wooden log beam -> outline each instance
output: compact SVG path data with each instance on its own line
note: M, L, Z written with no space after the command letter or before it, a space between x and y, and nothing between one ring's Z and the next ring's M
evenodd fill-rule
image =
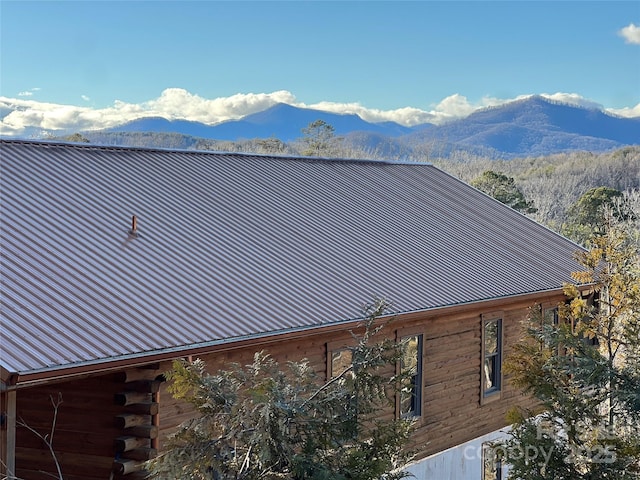
M127 475L134 472L140 472L143 468L143 462L138 461L136 460L122 459L120 460L115 460L113 464L112 470L115 474L122 475Z
M137 437L148 439L155 439L158 435L158 427L153 425L138 425L125 429L123 433L128 436L132 436Z
M143 402L141 403L137 403L126 405L125 408L126 412L129 413L145 415L157 415L159 412L159 406L158 402Z
M114 376L114 381L119 383L123 383L135 381L140 380L150 380L155 378L158 374L158 366L156 363L155 368L135 368L115 373Z
M122 457L124 458L143 461L146 461L156 457L158 453L157 449L153 448L145 447L135 448L131 450L122 453Z
M134 436L122 436L115 439L115 448L117 452L127 452L137 448L149 447L150 439L148 438L142 438Z
M115 394L114 399L115 404L118 405L125 406L138 403L149 403L150 399L149 393L125 391Z
M127 391L139 392L148 393L158 393L159 389L162 382L158 380L136 380L138 381L129 382L125 383L124 388Z
M122 429L140 425L151 424L151 417L150 415L127 413L125 414L120 414L115 417L115 423L116 427Z

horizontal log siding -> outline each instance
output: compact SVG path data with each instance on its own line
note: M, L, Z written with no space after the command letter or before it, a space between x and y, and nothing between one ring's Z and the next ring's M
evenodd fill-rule
M521 394L509 381L508 375L504 375L500 400L480 405L481 385L481 335L482 329L481 314L486 312L478 312L428 319L425 325L425 357L423 411L423 418L414 435L413 446L418 452L418 458L426 457L506 426L506 414L511 407L517 404L526 407L534 407L533 400ZM529 312L530 303L503 306L503 363L522 334L522 321Z
M269 354L282 366L286 368L286 362L291 361L295 362L306 359L315 371L324 375L326 368L326 344L329 338L346 338L344 333L328 337L316 335L305 338L301 340L278 342L261 346L257 349L235 349L219 353L197 356L206 362L208 371L214 373L221 369L229 369L233 363L244 365L251 364L254 354L258 351L263 351ZM160 388L159 441L159 450L167 445L168 437L174 432L181 423L191 418L195 414L192 406L181 401L174 399L168 389L170 382L165 382ZM165 362L160 365L161 371L167 371L171 369L171 362Z
M151 368L125 370L121 372L28 388L17 392L17 417L23 419L26 424L43 435L50 433L54 411L51 399L56 400L62 394L62 402L59 406L54 435L53 446L65 480L102 480L110 478L114 460L122 455L117 453L115 440L128 431L118 426L118 417L128 412L129 407L117 404L116 396L129 388L142 389L140 382L127 385L124 381L128 378L154 380L159 372ZM20 478L37 480L57 476L55 465L51 455L43 441L25 427L17 427L16 474ZM145 445L149 444L151 440L146 440ZM152 394L145 394L150 399Z
M50 432L54 412L50 397L56 400L62 393L62 402L59 407L53 443L53 448L60 463L65 480L83 479L87 480L108 479L115 454L114 439L119 433L114 421L115 416L121 412L123 408L114 404L114 394L122 388L120 384L114 383L112 374L98 377L82 379L45 386L40 386L17 391L17 417L43 435ZM50 454L43 441L25 428L17 426L16 475L20 478L38 480L52 477L41 472L56 473L55 466Z
M527 315L532 302L513 303L449 315L410 314L396 319L383 331L384 335L394 336L396 330L409 331L424 334L423 413L415 432L412 447L418 450L418 458L424 457L506 426L505 414L515 404L533 407L533 402L511 386L505 374L501 400L480 406L481 333L481 314L499 310L503 311L503 360L509 353L513 344L521 337L521 320ZM306 338L273 343L259 347L282 364L287 360L296 361L306 357L316 372L325 375L327 365L327 345L338 345L353 342L348 330L328 335L313 335ZM165 445L166 439L180 423L188 419L193 413L189 406L172 398L164 384L161 389L159 448ZM207 364L209 371L214 372L220 368L227 368L232 361L243 365L251 362L254 350L242 349L217 354L200 356ZM561 297L540 300L546 302L559 302ZM161 369L170 369L170 362L161 365ZM391 418L392 411L380 413Z

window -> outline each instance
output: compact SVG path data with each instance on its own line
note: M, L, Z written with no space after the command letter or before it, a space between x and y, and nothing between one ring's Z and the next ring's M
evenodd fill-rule
M583 297L586 301L588 305L594 309L594 313L599 312L601 308L600 300L600 296L599 292L592 292L587 295ZM588 335L583 335L583 342L587 345L598 348L599 344L599 340L597 335L591 336L591 339Z
M423 339L422 335L409 335L401 338L402 345L403 349L400 361L400 372L402 375L402 384L399 397L400 411L400 416L405 417L416 417L421 415L422 385L422 361Z
M340 376L346 370L352 366L353 355L351 350L347 348L339 348L341 349L334 350L330 352L331 360L330 358L329 378L334 378Z
M542 328L548 327L557 328L559 321L559 316L558 307L544 307L543 305L542 310L542 317L541 315ZM544 347L549 348L550 346L548 341L544 341L540 347ZM559 345L555 350L556 354L560 352Z
M498 398L502 388L502 318L491 316L487 317L483 316L482 327L482 367L481 378L482 390L481 401L485 401L488 397Z
M353 378L353 369L345 374L345 372L353 367L353 347L349 346L350 342L346 341L327 343L327 382L344 374L342 379L349 383ZM332 415L336 418L340 418L341 433L345 440L352 440L357 437L358 429L358 414L357 395L352 395L350 399L343 403L337 404L333 404L328 408L332 408Z
M499 445L496 445L490 442L486 442L482 444L482 480L503 480L503 469L502 460L499 454L503 448Z
M550 308L543 308L543 315L542 317L543 325L553 326L557 326L559 317L558 316L558 307L554 307Z

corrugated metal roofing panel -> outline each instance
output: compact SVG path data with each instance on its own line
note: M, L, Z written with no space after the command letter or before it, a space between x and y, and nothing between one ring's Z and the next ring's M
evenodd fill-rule
M115 148L2 140L2 304L1 347L2 366L15 373L100 360L358 318L362 304L379 295L393 302L394 312L413 311L559 288L578 267L572 256L578 246L430 165L260 156L256 155ZM132 214L139 218L139 238L128 235Z

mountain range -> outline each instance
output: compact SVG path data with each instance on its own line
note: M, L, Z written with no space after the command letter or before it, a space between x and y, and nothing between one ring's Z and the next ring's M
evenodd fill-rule
M340 114L279 104L241 119L212 125L183 120L169 120L162 118L141 118L107 130L81 133L92 142L113 144L113 139L151 132L212 140L239 141L260 138L276 138L286 143L293 142L303 136L302 130L315 120L322 120L333 127L335 135L341 137L346 144L367 150L376 149L382 154L396 155L400 151L410 155L412 150L426 146L444 158L455 151L464 151L500 159L543 155L578 150L603 152L629 145L640 145L640 117L630 118L616 117L599 110L555 102L540 96L532 97L477 111L465 118L440 125L426 124L408 127L393 122L371 123L354 114Z
M248 115L238 120L227 121L216 125L206 125L202 123L183 120L171 120L155 117L138 119L105 131L110 132L143 132L148 131L177 133L210 139L233 141L256 138L277 138L284 142L291 142L302 136L301 130L315 120L322 120L334 127L335 135L344 135L357 131L364 131L394 137L405 135L414 130L393 122L377 123L367 122L357 115L353 114L337 114L319 110L300 108L283 103L279 103L263 111Z

